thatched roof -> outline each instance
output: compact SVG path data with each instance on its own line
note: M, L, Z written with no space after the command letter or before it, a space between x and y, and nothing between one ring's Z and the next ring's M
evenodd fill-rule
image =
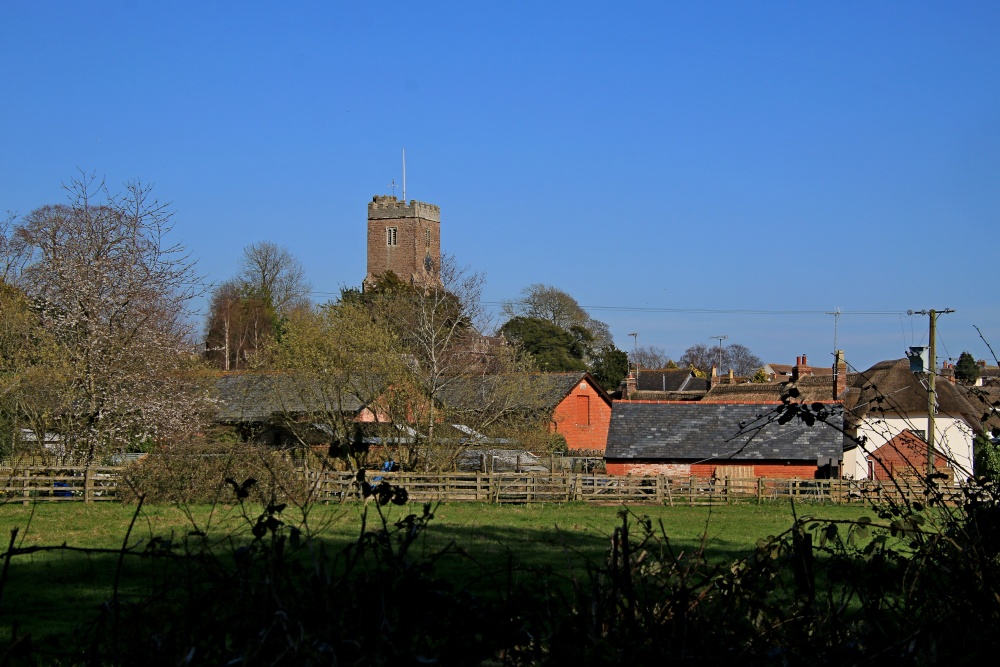
M796 382L789 381L761 383L721 384L711 388L701 401L707 403L775 403L790 400L794 402L819 402L828 403L834 401L834 381L831 375L825 376L803 376Z
M856 422L871 414L886 414L897 415L928 414L928 396L925 378L912 372L908 360L904 358L879 362L864 372L848 375L849 389L843 397L848 422ZM966 391L946 380L935 382L937 397L937 414L964 419L971 424L979 424L982 411L970 404Z

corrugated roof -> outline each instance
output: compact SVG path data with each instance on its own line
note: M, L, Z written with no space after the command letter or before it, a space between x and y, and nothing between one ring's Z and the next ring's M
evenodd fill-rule
M616 402L613 407L605 458L610 459L728 460L735 461L774 460L815 460L828 457L839 458L843 452L842 415L839 406L830 406L829 424L818 423L810 427L796 418L786 424L777 424L775 410L758 404L663 404Z

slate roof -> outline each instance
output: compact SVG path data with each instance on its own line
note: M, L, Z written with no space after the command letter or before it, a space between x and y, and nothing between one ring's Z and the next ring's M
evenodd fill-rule
M257 423L270 421L275 415L282 414L291 415L333 411L330 402L320 403L314 398L322 392L305 390L292 376L276 374L231 373L219 377L216 381L219 405L215 421L226 423ZM342 411L354 413L364 407L355 396L348 396L343 399Z
M701 388L707 389L707 381L694 377L691 369L639 369L636 379L636 391L658 391L669 392L694 390ZM691 380L702 380L699 384Z
M514 376L519 392L528 398L527 402L540 409L553 410L581 382L585 380L610 406L611 397L588 372L584 371L570 372L536 373ZM462 409L474 409L478 397L490 400L494 399L491 384L499 380L508 380L510 376L500 376L486 375L455 378L447 381L439 396L443 403Z
M843 434L838 430L843 422L839 406L829 406L833 414L828 420L830 425L818 423L811 427L796 419L782 426L776 423L772 407L750 404L654 404L622 401L614 403L605 455L605 459L678 460L698 461L717 460L735 461L790 460L815 461L821 458L840 458L844 449ZM740 422L745 424L741 434Z

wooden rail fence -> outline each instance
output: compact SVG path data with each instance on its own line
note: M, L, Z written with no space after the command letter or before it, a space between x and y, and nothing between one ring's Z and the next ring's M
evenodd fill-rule
M587 502L600 504L647 503L671 505L708 505L792 499L843 504L876 501L925 500L924 488L918 484L899 485L874 481L785 479L775 478L715 478L646 476L613 476L598 474L534 472L526 473L387 473L369 472L369 482L381 478L405 488L413 502L439 501L525 504L531 503ZM53 467L31 466L0 470L0 494L6 502L65 501L101 502L116 499L121 467ZM360 498L354 474L349 472L305 471L304 476L312 491L312 497L321 502L343 502ZM954 485L939 487L947 501L958 502L963 490Z
M57 467L28 466L24 467L0 469L0 493L7 503L19 499L25 504L37 501L49 502L74 501L94 502L115 500L117 496L118 478L122 468L114 467Z

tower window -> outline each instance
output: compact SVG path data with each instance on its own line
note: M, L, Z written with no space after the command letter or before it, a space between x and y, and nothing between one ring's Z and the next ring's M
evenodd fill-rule
M386 236L387 246L397 246L397 227L386 227Z
M429 229L425 229L425 244L428 249L430 247L431 239L430 231Z

